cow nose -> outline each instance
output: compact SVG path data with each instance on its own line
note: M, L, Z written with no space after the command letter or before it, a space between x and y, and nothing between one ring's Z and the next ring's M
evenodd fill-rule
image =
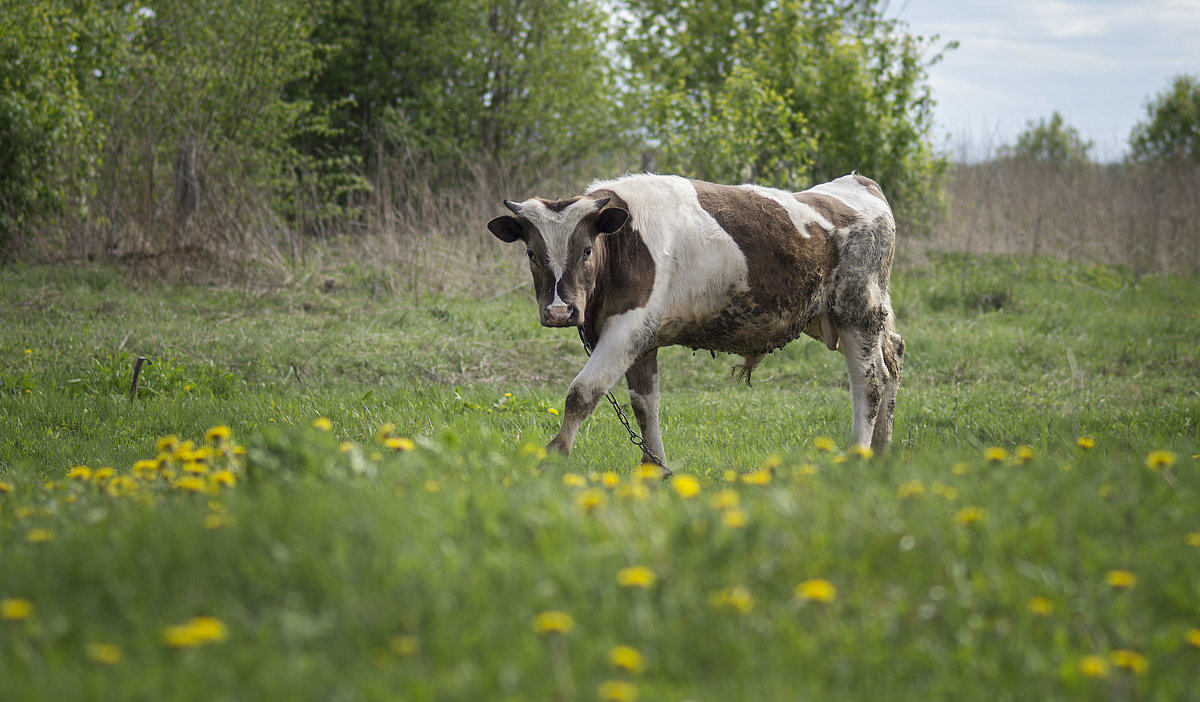
M551 305L546 308L546 315L549 322L556 323L560 323L569 322L571 315L571 309L564 303L559 305Z

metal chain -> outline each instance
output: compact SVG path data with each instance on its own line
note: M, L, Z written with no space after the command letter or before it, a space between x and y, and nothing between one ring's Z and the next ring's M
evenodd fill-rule
M611 389L606 392L607 398L614 410L617 417L628 433L630 442L637 447L654 463L666 469L664 461L647 448L642 437L634 431ZM593 350L591 345L586 338L581 325L577 330L586 354L590 358Z

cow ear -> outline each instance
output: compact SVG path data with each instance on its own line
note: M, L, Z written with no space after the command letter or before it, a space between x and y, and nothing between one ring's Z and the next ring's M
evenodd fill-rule
M511 243L519 239L524 238L524 228L521 222L515 217L506 215L497 217L491 220L487 225L488 229L500 240L507 243Z
M611 207L602 211L597 218L596 224L598 232L604 234L611 234L616 232L622 228L626 223L629 217L629 213L624 209L617 207Z

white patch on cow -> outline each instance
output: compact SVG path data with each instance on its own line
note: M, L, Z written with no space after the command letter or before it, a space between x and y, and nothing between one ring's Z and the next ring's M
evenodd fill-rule
M773 201L782 206L787 212L789 217L799 233L804 238L810 238L811 234L807 231L807 225L815 221L824 229L828 231L833 230L833 225L810 206L797 200L791 192L754 185L744 185L740 187Z
M595 200L583 199L558 212L551 210L535 197L519 204L521 215L537 228L546 246L547 263L555 277L556 285L561 278L568 262L570 237L581 219L595 209Z
M701 205L692 182L678 176L635 175L609 181L596 181L588 189L589 193L600 189L611 190L626 202L631 216L630 226L640 233L655 263L656 276L648 305L663 326L675 321L689 322L708 318L720 311L727 302L729 291L748 291L746 258L734 240Z
M859 213L865 220L870 221L882 216L891 217L891 212L886 202L874 194L853 175L846 175L827 183L817 185L803 192L820 194L833 197L843 202Z

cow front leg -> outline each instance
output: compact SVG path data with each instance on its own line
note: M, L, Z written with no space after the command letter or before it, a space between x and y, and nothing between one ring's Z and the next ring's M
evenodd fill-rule
M636 360L626 373L631 405L642 435L642 463L657 463L665 467L666 458L661 436L658 411L659 407L660 391L657 367L657 349L652 349Z
M875 425L883 398L884 384L883 374L887 372L882 363L883 359L879 336L866 334L855 330L843 329L841 350L846 359L852 403L852 444L867 447L871 446Z

